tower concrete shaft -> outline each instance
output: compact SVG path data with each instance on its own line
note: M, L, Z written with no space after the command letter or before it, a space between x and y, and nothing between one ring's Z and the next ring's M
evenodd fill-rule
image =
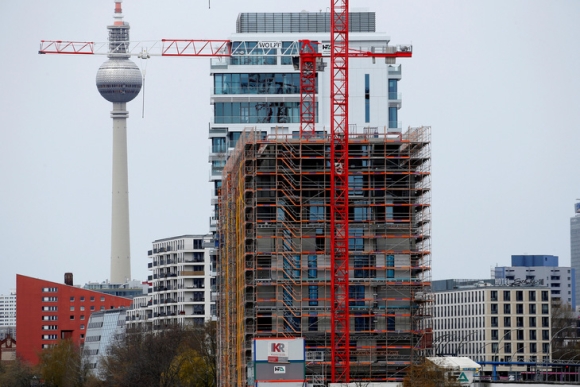
M110 281L113 283L124 283L131 278L130 253L129 199L128 186L127 136L127 125L128 111L126 111L126 103L118 102L114 102L111 114L113 121L113 146L112 189L112 212L111 235L111 246Z

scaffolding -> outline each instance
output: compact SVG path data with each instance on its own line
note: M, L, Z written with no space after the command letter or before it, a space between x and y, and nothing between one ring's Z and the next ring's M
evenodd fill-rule
M218 232L220 243L219 275L220 383L225 386L252 384L252 344L254 338L301 337L305 338L308 382L316 386L326 385L330 379L331 312L330 231L330 139L322 132L308 138L277 134L268 135L247 127L225 166L219 204ZM350 377L351 381L400 381L404 377L406 368L431 346L430 247L430 127L409 128L404 134L369 130L349 135L349 192L348 196L349 236L348 251L349 257Z

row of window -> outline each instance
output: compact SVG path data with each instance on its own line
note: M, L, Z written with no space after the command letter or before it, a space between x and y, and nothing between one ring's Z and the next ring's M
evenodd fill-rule
M503 304L503 314L512 314L512 304ZM524 304L515 304L515 314L524 314ZM528 304L528 314L537 314L537 304ZM494 304L490 304L490 314L498 314L498 304L492 303ZM541 304L541 314L549 314L549 304Z
M485 301L485 295L483 291L471 291L467 292L455 292L436 294L436 304L447 304L468 303ZM499 301L498 296L501 293L503 301L512 301L512 296L515 301L524 301L524 290L519 290L515 291L511 290L507 290L499 292L496 290L490 290L490 301ZM537 290L528 290L528 301L536 301ZM541 301L549 301L549 291L541 291Z
M534 316L530 316L528 319L528 327L537 327L537 318ZM507 316L503 318L503 327L512 327L512 317ZM515 327L524 327L524 317L515 317ZM541 317L541 327L550 327L550 321L549 317ZM498 317L491 317L491 327L499 327L499 321Z
M503 296L502 301L511 301L513 291L507 290L501 292L502 296ZM524 301L524 291L519 290L515 292L515 301ZM536 291L531 289L528 293L528 301L536 301ZM491 301L498 301L498 291L492 290L494 291L490 291L490 297ZM541 291L541 301L549 301L549 296L548 291Z
M512 336L515 336L515 340L525 340L525 333L524 329L515 329L517 330L511 329L513 330L504 330L503 335L500 340L508 341L512 340ZM535 340L534 341L538 339L537 330L531 329L533 330L528 330L527 340L531 340ZM499 340L500 338L498 329L491 329L491 340ZM541 337L542 340L550 340L550 331L547 329L540 331L542 332ZM514 335L512 335L513 331Z
M44 302L56 302L58 301L58 297L54 296L49 296L51 297L43 297L42 300ZM82 296L78 299L82 302L84 302L86 297ZM95 301L95 297L91 295L90 299L91 303ZM70 302L74 302L75 301L75 297L73 296L70 297ZM105 297L103 295L100 299L101 303L105 301Z
M525 353L526 346L529 353L537 353L537 347L538 349L537 343L531 342L529 343L517 343L514 350L511 343L504 343L503 350L505 354L510 354L514 355L518 353ZM499 343L492 343L491 348L491 353L498 353ZM542 343L542 353L549 353L549 343Z

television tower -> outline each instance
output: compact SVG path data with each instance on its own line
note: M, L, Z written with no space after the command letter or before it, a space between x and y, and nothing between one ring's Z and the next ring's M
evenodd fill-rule
M126 103L134 99L140 92L142 85L142 75L137 65L130 60L129 45L129 24L123 21L123 17L121 4L123 0L115 0L114 20L113 25L107 26L109 33L108 39L109 45L108 60L100 66L96 76L96 85L99 92L105 99L113 104L111 115L113 122L112 196L111 244L110 283L123 283L131 279L130 252L129 204L128 191L127 134L127 119L129 114L126 108Z

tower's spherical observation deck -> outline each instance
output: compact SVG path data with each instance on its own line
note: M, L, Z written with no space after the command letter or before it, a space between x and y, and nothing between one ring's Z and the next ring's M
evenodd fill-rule
M96 80L97 89L104 98L110 102L128 102L134 99L140 92L142 85L142 78L141 71L135 63L127 59L112 58L101 65L97 73Z

